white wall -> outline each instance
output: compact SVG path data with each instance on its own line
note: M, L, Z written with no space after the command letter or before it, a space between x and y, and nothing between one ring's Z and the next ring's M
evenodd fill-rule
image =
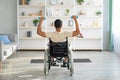
M113 38L114 42L114 51L120 55L120 7L119 9L120 5L120 0L113 0L113 21L112 25L113 29L113 34L114 38L113 36L114 40Z
M17 13L17 7L16 3L17 5L17 0L0 0L0 33L10 33L14 34L17 33L17 17L16 19Z
M103 5L104 3L103 10L103 50L108 50L109 48L109 40L110 42L109 37L109 0L103 0Z

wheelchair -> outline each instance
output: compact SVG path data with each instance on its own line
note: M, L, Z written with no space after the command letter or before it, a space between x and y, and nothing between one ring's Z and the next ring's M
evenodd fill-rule
M57 62L58 61L61 62L59 61L63 62L63 58L66 57L67 59L66 64L68 65L66 67L69 71L70 69L70 74L72 77L74 70L73 69L73 65L72 52L69 48L70 45L68 43L68 38L66 38L66 41L62 42L53 42L50 38L49 40L48 49L45 50L44 59L44 74L47 76L48 75L51 68L52 59L55 58Z

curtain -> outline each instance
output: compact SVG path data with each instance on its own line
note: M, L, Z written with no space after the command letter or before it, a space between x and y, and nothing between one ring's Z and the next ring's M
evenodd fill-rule
M110 39L109 46L109 50L112 51L113 49L113 38L112 25L112 0L109 0L109 33Z

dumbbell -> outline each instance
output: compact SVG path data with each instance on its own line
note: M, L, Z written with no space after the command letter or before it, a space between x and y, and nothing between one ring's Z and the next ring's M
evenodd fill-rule
M78 16L75 17L78 18ZM71 17L72 19L72 16Z
M39 21L40 20L40 16L38 16ZM46 20L45 16L44 19L45 20Z

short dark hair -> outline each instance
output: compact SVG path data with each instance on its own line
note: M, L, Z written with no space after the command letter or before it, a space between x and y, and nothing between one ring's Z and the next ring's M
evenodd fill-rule
M62 26L62 21L60 19L56 19L54 23L56 29L57 28L61 28Z

